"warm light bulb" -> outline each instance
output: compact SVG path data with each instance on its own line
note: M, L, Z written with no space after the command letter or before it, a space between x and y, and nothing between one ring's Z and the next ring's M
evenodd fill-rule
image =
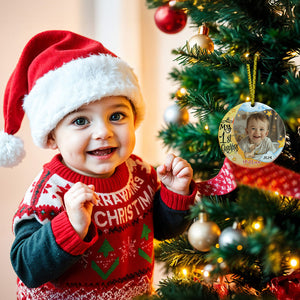
M222 263L223 262L223 258L221 257L220 256L217 260L218 263Z
M203 274L203 276L207 278L211 276L210 275L209 271L204 271Z
M252 226L255 230L259 230L261 227L261 226L260 222L254 222Z
M239 83L241 80L239 76L235 75L234 74L233 81L235 83Z
M294 57L298 55L296 51L291 51L287 53L289 55Z
M186 268L183 268L182 270L182 274L185 276L187 276L188 272Z
M205 130L209 130L209 126L207 125L205 125L204 128Z
M254 230L258 230L257 231L262 229L263 225L263 217L259 217L252 223L252 227Z
M299 262L300 261L296 258L291 258L290 263L291 267L293 267L294 268L298 266Z

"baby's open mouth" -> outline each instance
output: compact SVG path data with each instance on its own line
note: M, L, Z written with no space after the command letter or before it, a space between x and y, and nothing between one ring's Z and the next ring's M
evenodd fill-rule
M98 149L86 152L88 153L88 154L96 156L103 156L108 155L112 153L117 149L113 147L112 148L100 149Z

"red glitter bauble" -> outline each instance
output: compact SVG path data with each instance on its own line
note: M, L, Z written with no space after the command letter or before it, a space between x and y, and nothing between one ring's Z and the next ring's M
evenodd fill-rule
M162 31L166 33L171 34L177 33L182 30L185 26L187 21L187 15L185 11L181 9L176 9L175 7L171 7L168 3L167 5L162 6L157 9L154 16L155 22L158 28Z

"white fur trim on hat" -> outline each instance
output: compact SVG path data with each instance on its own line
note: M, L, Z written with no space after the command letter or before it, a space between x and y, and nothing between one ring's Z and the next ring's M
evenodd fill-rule
M47 148L47 139L48 135L65 116L81 106L108 96L123 96L129 99L132 103L135 109L136 115L136 128L144 117L144 104L137 79L131 68L122 59L108 55L100 54L82 58L76 59L64 64L59 68L50 71L38 79L28 95L24 97L24 102L23 107L30 121L31 133L35 144L40 147Z
M0 167L12 167L17 165L21 162L25 155L24 145L22 140L19 138L9 134L3 131L0 131Z

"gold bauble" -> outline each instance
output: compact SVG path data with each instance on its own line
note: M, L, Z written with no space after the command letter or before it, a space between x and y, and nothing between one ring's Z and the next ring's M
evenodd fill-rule
M200 213L199 216L199 220L198 220L192 224L188 231L188 240L191 245L196 249L200 251L205 252L209 251L211 247L217 244L221 231L219 227L216 223L211 221L207 221L207 217L206 213Z
M200 28L199 26L199 30L198 34L195 35L190 38L188 42L189 50L189 52L192 52L194 47L196 46L200 49L198 50L205 49L206 49L208 53L210 53L214 51L214 45L213 41L208 37L209 28L205 26L201 26Z

